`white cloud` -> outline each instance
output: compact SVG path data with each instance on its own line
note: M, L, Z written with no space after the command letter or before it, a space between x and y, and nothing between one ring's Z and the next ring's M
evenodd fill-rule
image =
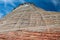
M0 20L2 18L4 14L2 13L0 13Z
M20 2L21 3L25 3L25 0L19 0Z
M11 5L15 7L16 6L13 2L13 0L2 0L3 3L4 1L4 4L5 8L7 4L10 3Z
M52 0L53 3L56 7L58 3L58 0Z

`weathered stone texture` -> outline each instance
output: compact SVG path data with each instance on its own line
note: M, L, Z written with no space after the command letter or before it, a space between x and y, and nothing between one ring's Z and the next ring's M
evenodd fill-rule
M27 30L32 31L43 32L60 32L60 13L58 12L48 12L38 8L31 4L32 5L28 4L25 4L27 5L23 5L17 8L12 12L6 16L2 19L0 21L0 32L8 31L21 30ZM54 31L52 31L52 30L53 30Z
M2 19L0 21L0 40L60 40L60 13L56 12L48 12L44 10L38 8L33 5L27 4L26 5L22 5L14 10L14 11L6 16Z

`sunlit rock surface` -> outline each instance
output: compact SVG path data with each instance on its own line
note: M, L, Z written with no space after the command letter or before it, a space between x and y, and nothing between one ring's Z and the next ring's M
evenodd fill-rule
M35 31L40 32L47 32L45 31L50 32L60 32L60 13L56 12L47 12L42 9L40 9L36 7L32 4L25 4L23 5L22 5L17 8L12 12L6 16L2 19L0 21L0 32L8 31L21 30Z
M40 9L36 7L32 4L26 4L22 5L17 8L12 12L6 16L2 19L0 21L0 40L60 40L60 13L56 12L48 12L42 9Z
M1 34L0 35L0 40L60 40L60 33L54 33L42 32L38 32L26 31L11 31L13 32L8 32Z

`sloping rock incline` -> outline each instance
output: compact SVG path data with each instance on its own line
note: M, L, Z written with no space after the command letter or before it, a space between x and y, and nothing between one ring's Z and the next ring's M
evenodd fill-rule
M22 5L17 8L12 12L6 16L2 19L0 21L0 32L10 31L21 30L35 31L38 32L60 32L60 13L58 12L48 12L42 9L40 9L31 4L25 4L23 5Z

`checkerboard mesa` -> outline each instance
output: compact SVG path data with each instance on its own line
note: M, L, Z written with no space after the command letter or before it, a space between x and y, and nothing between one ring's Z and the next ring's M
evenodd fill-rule
M58 12L52 12L46 11L40 8L38 8L32 4L24 4L20 6L14 10L9 14L4 17L4 18L0 20L0 32L12 31L21 30L35 31L38 32L60 32L60 13Z

